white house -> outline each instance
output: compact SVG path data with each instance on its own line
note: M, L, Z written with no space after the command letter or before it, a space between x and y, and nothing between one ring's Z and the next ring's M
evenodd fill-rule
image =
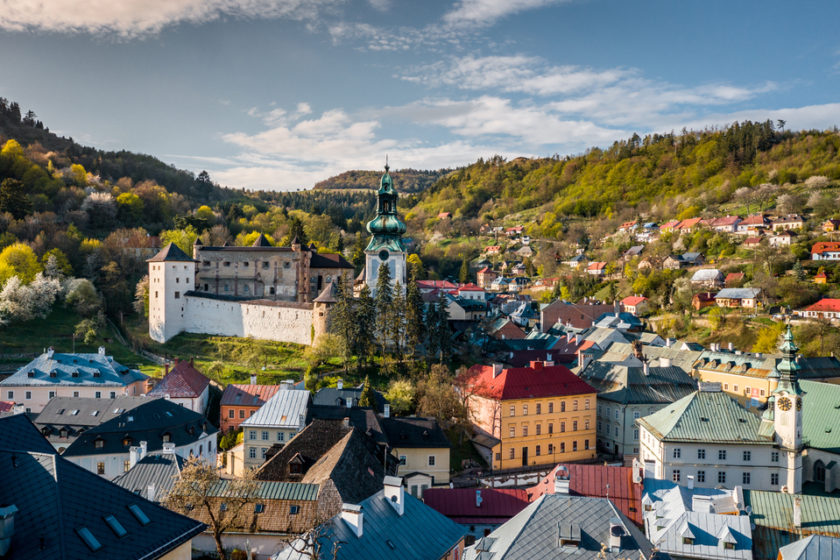
M145 393L148 377L140 372L122 365L115 361L112 356L107 356L104 347L100 347L98 353L57 353L51 348L21 368L0 383L0 400L12 401L25 407L26 412L40 413L53 397L62 397L112 399L121 396L137 396Z
M201 414L205 413L209 397L210 380L193 367L193 360L177 362L175 366L170 372L168 363L166 367L166 376L149 392L147 396L155 398L159 397L166 398L193 411Z
M305 427L310 397L309 391L290 389L282 387L253 415L240 424L243 429L243 463L246 468L259 466L264 462L266 453L273 444L284 444Z

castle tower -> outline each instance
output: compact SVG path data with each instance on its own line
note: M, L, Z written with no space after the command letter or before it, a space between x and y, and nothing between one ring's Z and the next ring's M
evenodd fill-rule
M196 262L174 244L170 242L166 247L148 261L149 271L149 335L153 340L163 343L184 330L185 293L195 289Z
M784 456L784 462L787 473L783 485L788 493L801 493L802 487L802 397L801 390L798 384L797 373L800 368L796 361L796 353L798 349L794 342L789 325L779 348L783 356L776 368L779 374L779 382L773 393L774 419L774 429L781 446L781 452Z
M389 167L386 161L385 172L381 179L378 193L377 216L367 224L367 230L373 235L365 251L366 255L365 270L365 281L371 291L375 291L380 264L386 263L390 271L392 285L399 281L404 290L407 280L406 250L401 236L406 232L406 226L399 218L397 214L397 205L398 195L394 188L392 179L389 173Z
M312 344L315 344L319 337L329 331L330 321L330 310L337 301L336 296L336 288L333 282L329 281L318 297L313 300Z

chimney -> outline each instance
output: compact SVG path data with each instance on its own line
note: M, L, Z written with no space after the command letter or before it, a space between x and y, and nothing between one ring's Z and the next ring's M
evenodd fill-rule
M98 355L104 357L106 352L106 350L104 346L100 346L98 349Z
M672 345L672 339L669 337L665 339L666 348L670 348Z
M643 374L646 376L648 376L650 372L649 371L649 363L646 361L644 361L643 364Z
M734 344L731 342L729 342L728 345L728 349L731 353L734 349Z
M0 508L0 557L6 556L10 548L12 539L14 535L14 519L18 509L14 504Z
M173 442L164 442L162 445L162 452L168 454L174 454L175 452L175 443Z
M165 365L165 375L168 375L169 371L169 362L166 362Z
M385 403L383 409L383 415L385 418L389 418L390 416L390 404Z
M546 356L546 360L548 366L548 362L553 362L553 356L551 353L547 353Z
M802 525L801 496L795 496L793 503L793 524L797 529L801 529Z
M48 360L49 358L50 360L53 356L54 354L54 349L53 347L49 347L46 352Z
M361 505L342 503L341 518L353 532L357 538L361 538L363 534L363 515Z
M501 373L503 369L502 364L498 363L494 363L493 365L492 363L493 373L493 378L499 377L497 376L501 374Z
M194 365L194 357L190 357L189 364L192 368Z
M155 502L156 492L156 488L154 483L149 483L147 486L147 494L146 498L150 501Z
M343 388L343 380L341 379L339 379L336 386L338 390L342 390Z
M477 491L476 489L475 500L475 506L476 508L480 508L483 501L483 499L481 495L481 491L479 488Z
M142 460L146 456L148 447L148 445L146 441L140 441L139 451L139 455L138 460Z
M384 496L395 510L399 516L403 516L405 505L405 495L404 488L402 484L403 480L401 477L385 476L384 481Z
M554 494L569 494L570 482L570 474L568 468L562 465L555 468Z
M621 542L622 538L625 534L625 530L619 518L610 518L610 524L609 547L612 552L618 552L621 548Z
M251 374L250 377L250 384L252 385L256 385L257 383L257 375L255 374Z
M660 357L659 362L659 366L664 368L667 367L671 367L672 363L670 358L668 358Z
M544 363L540 361L535 360L530 362L530 368L534 370L539 370L543 369Z
M695 480L693 475L688 475L687 478L687 487L689 490L693 490L694 486Z

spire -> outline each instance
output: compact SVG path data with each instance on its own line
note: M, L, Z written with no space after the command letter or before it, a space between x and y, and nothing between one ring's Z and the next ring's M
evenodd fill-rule
M388 162L388 154L386 154L385 169L386 173L388 172L390 168Z
M792 331L789 323L782 342L779 349L781 351L782 357L776 368L780 375L780 382L775 392L779 392L785 390L789 392L798 393L799 389L797 381L797 373L800 367L796 360L798 349L794 341Z

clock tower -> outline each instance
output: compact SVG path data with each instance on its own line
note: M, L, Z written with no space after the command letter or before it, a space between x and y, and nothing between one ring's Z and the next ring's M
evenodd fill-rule
M392 286L398 281L405 290L407 279L407 266L406 251L402 236L406 231L406 226L399 218L397 214L397 205L398 195L394 188L392 179L389 173L389 167L386 160L385 171L380 182L380 187L378 191L377 214L375 218L367 224L367 230L373 235L366 249L365 281L372 293L375 291L380 266L384 263L388 266L390 273Z
M798 349L794 342L790 326L788 327L780 347L782 357L776 368L779 374L779 383L773 393L774 401L774 426L781 453L784 457L783 463L786 470L786 480L781 483L788 493L800 493L802 489L802 394L797 379L797 374L800 367L796 360L796 353Z

